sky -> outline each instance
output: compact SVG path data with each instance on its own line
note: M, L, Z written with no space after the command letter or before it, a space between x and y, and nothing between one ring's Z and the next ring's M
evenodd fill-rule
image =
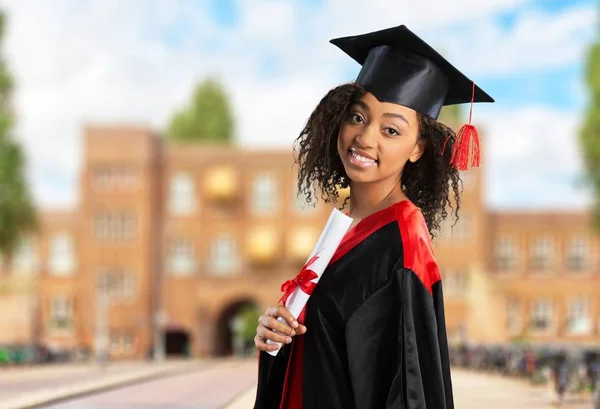
M404 24L447 57L450 61L497 100L495 104L475 104L473 119L485 138L483 169L486 183L486 204L493 209L583 209L590 204L591 192L582 182L582 166L577 140L588 99L584 82L585 60L590 44L598 38L600 6L596 0L419 0L303 0L127 0L0 0L0 6L8 15L8 27L2 51L17 82L13 103L17 116L16 137L24 144L28 159L28 176L36 203L44 209L70 208L78 203L78 179L82 156L82 129L87 124L138 124L163 132L173 112L187 102L196 83L210 75L221 79L231 99L236 121L235 140L249 149L290 148L311 112L329 89L355 78L361 67L328 42L331 38L362 33Z

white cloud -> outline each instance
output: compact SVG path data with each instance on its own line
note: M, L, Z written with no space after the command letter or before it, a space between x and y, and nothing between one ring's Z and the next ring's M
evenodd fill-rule
M503 112L498 112L489 107L478 110L478 122L484 134L486 187L489 204L495 208L527 207L538 208L584 208L590 204L591 192L579 183L583 169L577 141L581 120L579 115L543 107L529 106Z
M428 39L448 45L448 50L470 73L508 72L543 65L556 66L580 55L585 38L578 38L593 21L582 8L566 12L551 21L538 13L522 17L511 33L504 33L490 21L494 13L520 7L526 0L477 0L398 2L375 0L366 7L363 0L332 0L312 13L292 2L271 0L240 0L240 25L228 30L218 27L198 3L185 0L99 0L94 2L25 0L5 1L10 23L5 52L17 80L15 103L19 118L17 133L27 148L35 198L43 206L68 205L76 202L78 169L82 158L81 129L86 122L135 122L161 129L175 109L186 101L195 82L206 75L216 73L223 79L232 98L238 121L238 137L242 145L249 147L290 147L311 111L325 93L338 82L349 63L345 56L328 43L329 38L405 23ZM509 137L522 153L535 151L529 132L535 130L535 121L516 112L520 138L512 131ZM507 127L505 121L515 123L511 116L490 116L485 119L499 155L512 153L498 143ZM278 55L281 72L277 79L263 76L264 53ZM494 202L511 190L501 180L491 193ZM557 163L557 171L564 169L567 175L578 167L571 151L567 164ZM526 170L531 167L528 161L517 155L509 160ZM563 116L555 118L555 126L566 130L571 122ZM500 157L492 156L493 169L502 167ZM553 152L573 149L568 147L556 143ZM459 22L465 29L443 28ZM540 111L536 120L547 120L546 113ZM573 50L555 53L571 43ZM550 26L536 31L536 25Z
M239 3L242 20L240 25L239 32L246 34L243 40L249 42L260 40L274 40L289 39L289 37L294 31L295 24L297 20L297 7L291 2L286 2L278 0L255 0L251 1L245 0Z
M23 141L28 153L29 175L36 200L43 206L62 206L75 203L77 196L77 176L82 156L81 131L85 122L137 122L156 127L163 127L169 113L188 98L194 81L210 72L224 73L223 67L250 66L249 61L235 56L209 57L198 52L178 51L168 48L159 37L151 38L152 30L173 25L185 8L170 8L167 1L153 3L163 12L153 15L157 11L142 1L122 3L114 1L90 3L89 7L79 4L66 2L50 4L46 2L18 0L9 6L9 35L7 39L7 57L17 85L15 103L18 114L17 136ZM201 13L193 17L200 27L205 21L205 15ZM204 24L204 31L210 35L214 27ZM49 177L49 172L59 176ZM230 69L229 76L235 76Z
M331 28L335 35L352 35L373 30L377 30L387 26L394 26L400 24L405 24L410 27L414 26L418 32L446 24L459 22L465 25L501 11L511 10L527 1L525 0L489 0L485 1L471 0L442 1L438 0L422 0L417 2L408 0L399 1L373 0L367 3L362 0L330 0L321 14L322 20L318 23Z
M510 29L505 29L494 23L491 18L484 18L472 25L467 25L461 30L455 26L439 30L433 39L438 38L440 46L457 62L457 66L473 75L521 74L525 72L546 71L567 66L581 60L584 56L590 43L597 37L597 15L594 3L567 9L557 14L551 14L530 9L519 14L514 24Z
M236 88L235 105L244 109L239 111L238 123L241 129L240 142L242 146L254 148L267 148L272 147L291 148L292 144L303 128L308 117L328 89L335 87L335 83L303 77L292 80L288 80L273 84L273 87L265 89L262 84L245 83Z

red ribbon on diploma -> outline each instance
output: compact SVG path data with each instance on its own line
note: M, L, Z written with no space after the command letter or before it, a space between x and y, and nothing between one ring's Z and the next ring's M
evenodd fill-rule
M289 297L295 290L299 286L306 294L310 295L313 291L317 284L311 281L319 276L313 271L308 268L319 258L318 255L314 255L305 265L295 279L289 280L282 284L281 289L284 294L283 295L280 300L284 305Z

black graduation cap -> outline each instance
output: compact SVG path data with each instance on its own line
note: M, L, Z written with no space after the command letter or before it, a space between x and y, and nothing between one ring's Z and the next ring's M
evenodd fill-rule
M473 102L494 102L493 98L483 91L435 50L404 25L360 35L332 39L331 42L363 66L355 82L384 102L395 103L412 108L435 119L438 118L442 106Z
M430 46L404 25L359 35L337 38L330 41L360 64L362 68L355 82L381 101L400 104L437 119L443 106L471 102L495 102L492 98ZM460 170L467 170L469 162L469 156L473 156L472 166L479 166L480 156L479 136L475 127L470 124L471 120L470 114L469 123L460 129L453 144L451 163Z

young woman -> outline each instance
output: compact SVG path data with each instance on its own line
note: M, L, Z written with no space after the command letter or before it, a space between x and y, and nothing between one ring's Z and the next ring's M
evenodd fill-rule
M330 91L314 110L298 139L299 189L311 201L319 190L326 202L337 202L337 188L350 186L350 216L354 221L297 320L282 305L270 307L260 319L255 342L260 354L256 409L347 409L406 408L447 409L454 408L449 363L441 278L432 250L431 240L452 203L451 190L454 196L456 218L460 207L459 170L479 165L477 131L469 124L456 133L436 120L443 105L467 102L494 102L491 98L406 27L400 26L368 34L337 39L331 41L363 66L355 83L342 85ZM278 348L267 339L285 344L275 357L265 353ZM281 316L288 325L278 321Z

